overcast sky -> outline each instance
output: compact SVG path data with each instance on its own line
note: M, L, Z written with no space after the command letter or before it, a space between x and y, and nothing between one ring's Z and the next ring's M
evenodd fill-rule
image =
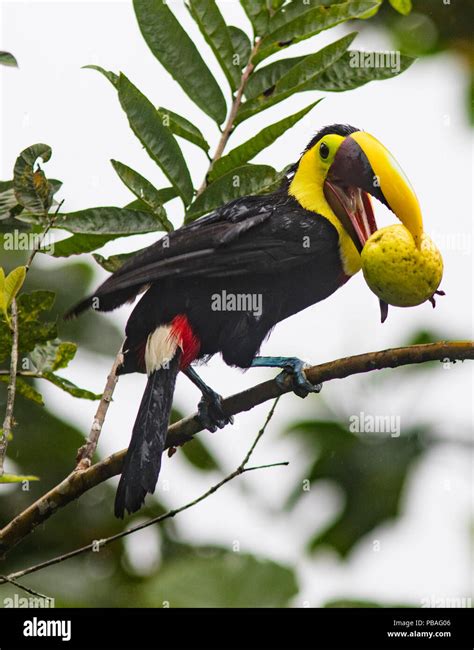
M261 353L301 357L314 363L399 344L421 326L439 330L449 337L470 337L472 317L472 265L471 142L464 109L464 79L458 59L445 55L418 62L397 79L373 83L350 93L306 93L285 101L245 122L231 138L234 147L266 125L300 109L324 94L324 101L254 161L280 168L297 159L314 132L326 124L346 122L371 132L395 155L415 188L422 207L426 229L442 250L446 270L441 286L447 293L434 311L428 303L412 309L391 309L386 324L380 325L378 302L359 274L329 299L278 325ZM168 107L190 118L215 146L219 134L211 120L196 108L154 58L141 38L130 2L0 1L0 49L13 52L19 62L20 70L0 67L0 179L9 180L17 154L35 142L47 142L54 152L46 173L64 182L60 195L68 211L99 205L123 205L133 199L108 162L115 158L133 167L159 187L169 184L132 134L112 86L97 73L80 67L92 63L125 74L157 105ZM299 445L277 435L287 422L314 414L317 395L302 401L290 395L279 402L279 420L272 423L254 458L262 462L291 460L290 468L253 473L240 481L253 487L250 495L235 483L175 522L189 540L230 545L238 539L242 549L298 564L303 589L295 604L317 605L339 595L418 603L422 597L467 596L469 588L470 461L461 447L441 446L426 456L413 474L403 501L403 518L378 529L361 541L345 565L329 552L310 561L301 553L306 539L319 523L329 522L341 505L341 496L332 485L317 485L293 514L279 508L307 463ZM448 371L439 366L407 383L402 373L376 395L360 391L361 378L333 382L324 387L325 398L348 413L400 414L403 428L419 420L434 422L443 436L467 436L471 418L472 376L466 363ZM120 379L99 446L104 454L126 446L144 385L144 378L129 375ZM265 416L268 404L238 417L235 427L202 436L227 469L238 465ZM164 465L160 486L169 481L168 504L179 505L209 486L210 477L190 472L178 454ZM271 370L255 369L243 374L215 358L200 374L225 396L273 375ZM81 385L100 393L113 359L81 353L64 375ZM87 432L96 405L77 401L52 387L42 386L49 407ZM172 2L171 7L198 44L208 65L226 88L217 64L180 2ZM200 184L208 164L203 153L188 143L181 143L196 185ZM291 48L291 55L314 51L345 34L342 26ZM186 413L193 412L200 394L180 377L175 402ZM114 241L104 247L104 255L136 249L155 240L153 235ZM390 46L380 33L368 30L358 36L352 47L371 50ZM236 1L220 3L227 20L249 32L249 23ZM154 544L153 531L145 531L131 543L148 551ZM172 221L178 226L182 218L180 201L169 204ZM393 216L376 205L379 226L393 222ZM126 307L108 316L124 325L131 308ZM59 262L42 257L37 263L52 268ZM372 551L375 538L381 542L381 552ZM107 275L96 266L97 283ZM308 503L312 503L312 518L308 521Z

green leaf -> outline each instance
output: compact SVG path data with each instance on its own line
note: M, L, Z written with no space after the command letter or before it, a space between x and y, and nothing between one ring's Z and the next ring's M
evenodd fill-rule
M52 372L47 371L42 373L41 377L47 380L64 391L77 398L92 400L100 400L103 395L94 393L85 389L80 388L68 380L55 374Z
M173 199L177 196L176 190L172 187L157 189L158 195L160 200L163 205ZM150 207L142 201L137 199L124 206L125 209L144 211L151 211Z
M262 37L266 32L270 18L270 14L265 0L239 0L252 25L254 32L254 37L258 36Z
M264 37L261 46L254 59L255 64L274 53L280 51L288 46L299 42L348 20L365 18L379 8L382 0L347 0L346 2L324 6L318 5L303 13L299 13L291 20L279 26Z
M412 0L389 0L392 7L398 12L403 15L407 15L411 13L412 7Z
M51 158L51 149L48 145L42 144L35 144L22 151L15 162L14 171L14 185L15 195L19 204L21 205L32 213L43 214L47 213L52 204L53 194L53 189L51 185L40 168L34 169L35 162L40 157L45 163Z
M236 123L240 123L249 117L281 101L297 92L304 90L306 85L331 66L342 56L356 36L355 32L341 38L313 54L308 55L298 60L296 64L289 68L268 90L254 98L249 100L242 104L237 114Z
M15 58L11 53L3 51L0 51L0 64L7 66L14 67L18 67L18 64Z
M52 291L39 290L26 294L24 293L19 296L17 303L18 303L19 323L26 322L37 319L37 317L46 311L50 311L54 303L55 295Z
M26 398L38 404L43 406L44 402L41 394L30 384L23 380L23 378L17 375L16 382L16 392ZM7 384L9 380L9 376L0 375L0 381Z
M290 427L291 435L298 434L308 446L307 454L317 458L303 476L311 482L334 481L344 493L343 506L332 522L324 529L315 533L310 543L311 551L323 546L334 548L342 557L347 556L361 538L375 528L398 515L404 487L410 470L423 448L418 430L408 431L399 437L391 437L390 433L360 434L350 433L342 423L331 421L311 421L298 423ZM289 503L294 503L303 494L300 483Z
M306 56L303 60L298 63L279 79L275 87L275 93L280 93L295 92L303 85L309 82L340 58L351 44L356 36L358 32L353 32L334 42L318 52Z
M126 261L138 253L146 249L141 249L130 253L126 253L113 255L108 258L106 258L99 254L95 253L94 252L93 257L98 264L107 271L112 273L118 270L123 264Z
M134 0L134 7L139 26L146 43L154 55L164 67L180 85L193 102L218 123L222 123L226 116L226 104L221 89L206 65L193 42L166 4L159 0Z
M340 92L357 88L373 80L381 80L393 78L408 68L416 59L401 54L399 62L400 66L399 70L386 66L375 66L370 63L379 59L386 53L368 52L351 50L346 52L328 68L303 85L298 92L317 90L332 92ZM277 61L257 70L250 78L247 86L245 95L248 100L253 99L259 95L270 97L274 92L276 83L290 70L302 61L306 57L294 57Z
M63 368L67 367L69 363L75 356L77 349L77 345L71 342L60 342L55 355L54 361L52 367L53 371Z
M276 170L269 166L263 165L254 165L246 164L224 175L209 185L195 201L188 210L185 221L188 222L219 207L232 200L246 195L262 193L268 190L274 183L277 176Z
M7 474L3 474L0 478L0 483L15 483L27 481L40 481L39 477L32 475L24 475L26 476L19 475Z
M195 436L191 441L185 444L181 449L182 452L187 461L194 467L202 471L211 471L218 470L219 466L216 460L202 441Z
M11 211L18 203L14 192L13 185L13 181L8 184L3 182L4 188L0 188L0 220L8 218L11 216ZM6 185L10 185L9 187Z
M172 111L163 107L159 107L157 110L162 120L164 126L170 129L172 133L189 141L198 146L206 152L209 150L209 145L199 129L187 119Z
M462 336L456 337L450 337L446 334L436 330L421 328L423 329L415 330L406 334L403 341L400 342L404 346L408 346L434 343L452 338L452 340L461 340ZM413 368L418 367L425 367L426 364L413 364Z
M116 88L118 88L119 76L111 71L106 70L100 66L94 65L87 65L82 67L82 69L91 69L97 71L102 74L105 78L109 80L112 85Z
M305 108L263 129L255 136L229 152L226 156L216 161L210 173L209 178L212 181L233 169L247 162L255 157L261 151L272 144L279 137L286 132L309 112L320 100L318 100Z
M291 58L278 60L254 71L250 77L245 88L245 96L248 101L260 95L273 93L276 82L282 77L292 68L297 64L304 60L305 56L300 56Z
M270 34L316 7L320 7L330 4L336 4L336 0L305 0L303 1L291 2L285 5L270 18L268 29L268 33Z
M87 253L94 251L100 248L110 241L115 239L121 235L109 235L75 234L58 242L55 242L53 248L49 251L45 250L40 252L47 253L56 258L65 257Z
M0 267L0 313L4 314L6 319L8 320L7 309L7 305L5 289L5 275L4 271L2 267Z
M226 608L231 607L253 608L262 607L285 607L298 591L295 574L291 569L269 560L260 559L245 553L202 548L192 553L178 555L162 564L154 578L143 587L147 605L155 607L159 603L168 602L171 608L188 607Z
M120 178L129 189L143 202L147 205L156 217L161 227L168 232L173 231L173 226L167 217L166 212L163 207L158 190L146 179L137 172L121 162L115 160L111 160L112 165Z
M193 17L205 39L216 57L227 79L232 90L234 91L239 87L241 78L240 69L240 58L238 63L235 58L235 54L230 34L224 19L217 6L215 0L189 0L188 6Z
M17 300L18 314L19 344L19 353L21 357L29 353L34 349L36 345L45 343L50 340L57 338L57 327L55 322L45 322L38 320L43 312L50 310L54 302L54 293L47 291L35 291L28 294L24 293L20 294ZM11 332L5 320L0 318L0 361L2 361L10 356L11 348Z
M246 33L238 27L232 26L228 26L228 29L235 54L240 58L240 69L244 68L247 64L249 60L251 52L251 43Z
M0 181L0 194L9 189L13 188L13 181Z
M58 215L54 226L77 234L125 236L160 231L161 227L155 216L149 212L145 212L110 206L90 208L71 213Z
M18 203L13 186L13 181L9 181L7 182L0 182L0 221L5 222L1 226L5 227L7 232L10 232L14 229L18 230L25 229L25 225L20 220L14 220L14 218L21 214L24 210L23 206ZM53 196L60 189L62 185L61 181L54 179L48 179Z
M192 181L181 151L174 137L169 129L164 126L162 120L152 104L125 76L121 74L119 82L119 99L124 110L127 115L131 128L143 145L153 160L155 160L183 200L186 205L191 201L193 193Z
M50 371L55 371L61 368L65 368L74 357L77 350L77 345L70 342L62 342L58 339L42 345L37 345L30 355L30 359L37 372Z
M24 282L26 277L26 266L20 266L11 271L4 281L4 289L3 287L5 309L6 311L10 307L12 300L16 297Z
M324 72L306 84L302 91L317 90L332 92L340 92L360 87L371 81L390 79L400 74L413 64L416 59L401 54L399 62L399 68L386 66L358 65L362 61L376 61L378 57L383 57L385 53L351 51L342 54L344 55Z

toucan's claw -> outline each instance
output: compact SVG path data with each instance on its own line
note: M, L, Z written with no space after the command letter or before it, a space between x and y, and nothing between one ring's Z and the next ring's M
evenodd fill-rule
M213 433L219 428L220 429L224 428L227 424L233 424L234 420L233 416L227 416L222 407L222 398L220 395L209 389L208 393L202 397L198 405L198 418L203 427Z
M305 398L310 392L319 393L322 388L322 384L312 384L306 377L304 370L310 367L310 365L297 358L290 358L286 360L284 369L276 378L277 383L283 387L289 374L292 379L292 385L293 391L298 397Z

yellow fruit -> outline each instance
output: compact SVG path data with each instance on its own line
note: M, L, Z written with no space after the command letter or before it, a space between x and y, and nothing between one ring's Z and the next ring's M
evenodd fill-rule
M397 224L379 229L368 239L361 253L362 268L365 279L371 290L381 299L391 305L402 307L407 307L421 304L431 297L437 289L441 281L443 272L443 264L440 252L427 234L423 233L419 250L410 232L402 225Z

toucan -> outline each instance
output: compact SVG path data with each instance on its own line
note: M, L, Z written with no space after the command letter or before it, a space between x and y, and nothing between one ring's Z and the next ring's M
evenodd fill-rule
M139 510L147 493L154 493L160 470L177 374L182 371L202 392L197 415L203 426L213 432L232 421L222 409L222 398L202 381L191 364L220 352L225 363L244 369L254 366L282 367L278 381L290 373L295 393L303 397L322 388L307 381L302 360L295 358L257 356L262 343L277 323L331 295L361 269L361 249L377 228L370 196L385 204L411 233L416 243L420 243L423 227L420 206L412 188L395 159L373 135L348 125L336 124L323 128L312 138L296 164L289 168L280 186L275 192L238 198L199 219L172 232L126 261L91 295L70 310L68 316L77 315L90 306L106 313L143 294L128 319L120 374L139 372L148 376L116 494L115 511L117 518ZM387 305L381 301L382 322L387 314Z

